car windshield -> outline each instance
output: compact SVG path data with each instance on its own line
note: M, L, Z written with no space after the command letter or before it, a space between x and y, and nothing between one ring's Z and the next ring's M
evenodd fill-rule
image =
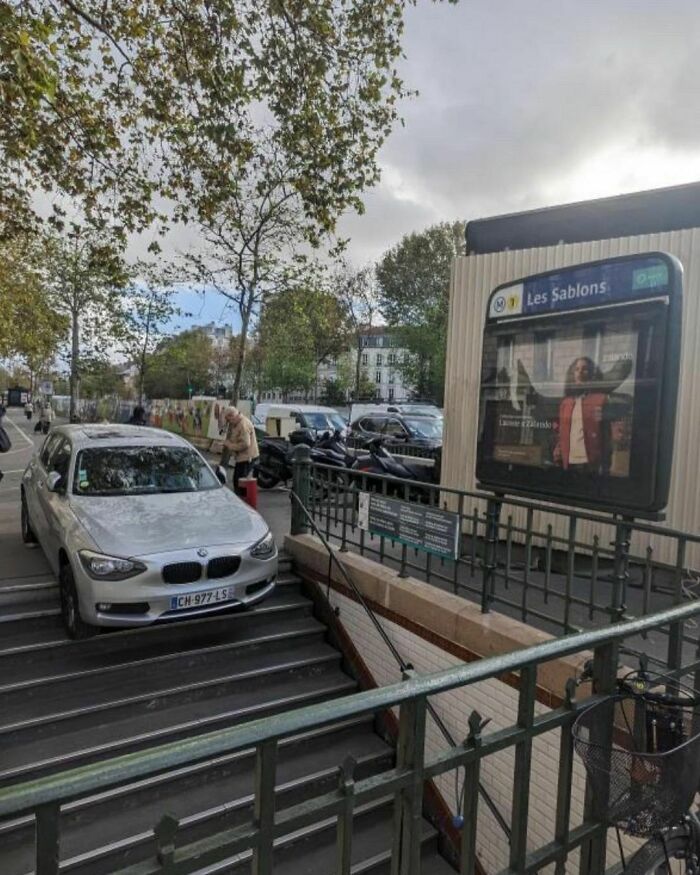
M443 420L430 417L408 418L405 421L412 433L424 438L441 439L443 430Z
M115 496L202 491L220 487L219 482L199 455L187 447L141 446L122 447L87 448L80 451L76 460L73 491L75 495L90 496Z
M434 417L435 418L442 418L442 414L438 408L430 405L403 405L401 409L406 414Z
M317 412L304 412L303 417L307 427L317 430L332 430L345 428L345 423L340 415L335 413Z

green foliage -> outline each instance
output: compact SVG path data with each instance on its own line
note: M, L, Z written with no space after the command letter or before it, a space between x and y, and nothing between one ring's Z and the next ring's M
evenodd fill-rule
M149 356L145 373L144 388L148 398L165 398L180 399L187 398L192 394L209 394L213 388L211 375L212 353L212 342L200 329L194 329L162 340L155 351Z
M263 381L265 389L278 389L286 395L295 389L308 394L315 386L317 369L320 364L332 357L341 355L347 348L349 327L346 310L338 299L327 290L305 287L295 287L281 292L270 298L262 311L259 328L259 345L263 354Z
M18 235L0 244L0 356L18 356L25 360L32 371L53 356L68 330L68 319L51 305L41 268L44 252L42 241L33 235Z
M464 222L438 224L423 231L405 235L398 244L386 252L377 265L376 274L379 292L379 306L388 323L396 328L395 334L398 344L410 351L407 360L401 367L406 382L413 387L414 395L441 403L443 398L447 323L448 318L450 273L454 256L464 253Z
M153 195L165 194L173 199L177 218L210 223L231 200L231 193L255 195L256 204L265 210L267 191L253 189L269 173L259 176L261 148L283 168L289 197L297 198L309 232L332 230L337 216L350 207L361 209L359 194L378 179L377 153L397 117L397 102L406 92L395 66L401 53L404 1L335 0L328 2L273 0L190 0L186 5L165 0L104 0L98 5L74 0L1 0L0 11L0 167L21 171L27 188L19 194L28 204L29 186L78 198L93 216L105 210L127 229L144 226L154 217Z

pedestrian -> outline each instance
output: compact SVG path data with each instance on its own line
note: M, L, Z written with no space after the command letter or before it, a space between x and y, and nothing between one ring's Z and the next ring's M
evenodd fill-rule
M258 444L253 423L235 407L228 407L225 413L225 420L227 427L222 456L222 464L226 464L229 456L233 456L235 460L233 476L233 484L234 492L239 496L243 494L239 484L240 479L247 477L251 470L254 462L259 456Z
M145 426L148 424L146 414L144 407L140 405L136 405L128 422L130 424L140 426Z
M46 401L41 407L39 420L41 425L41 430L44 434L48 433L55 419L55 415L52 407L50 401Z
M34 409L33 403L28 399L24 406L24 410L27 420L31 420L33 415Z

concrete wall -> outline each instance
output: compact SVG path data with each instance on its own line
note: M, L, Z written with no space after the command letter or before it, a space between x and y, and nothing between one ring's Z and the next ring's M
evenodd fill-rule
M453 266L446 374L445 429L442 475L444 485L470 490L475 488L474 474L483 329L488 295L498 285L534 273L607 257L660 250L678 256L684 268L684 322L675 452L667 525L694 533L700 531L700 490L697 479L698 456L697 437L700 433L700 228L681 231L457 258ZM655 558L669 564L675 564L675 544L669 539L636 536L632 551L641 556L648 545L654 546ZM566 521L542 516L535 522L541 531L552 521L556 534L566 537ZM608 536L590 524L583 524L578 533L579 539L590 543L594 534ZM686 563L700 569L700 550L691 545ZM525 518L516 513L514 521L522 524Z
M476 607L455 596L411 578L399 579L397 573L355 554L340 555L364 597L370 601L379 616L382 626L404 659L412 663L419 674L428 674L458 665L468 659L500 653L550 639L549 635L497 614L482 615ZM502 680L490 680L434 697L432 703L457 742L463 741L469 733L468 719L473 709L492 721L483 734L513 726L517 720L518 690ZM554 830L560 733L542 734L533 744L528 847L532 850L554 840ZM339 620L379 686L401 681L399 670L362 606L345 592L340 573L335 568L329 597L333 606L339 610ZM482 782L502 813L509 821L513 802L514 748L509 749L482 760ZM480 800L477 854L488 875L508 867L508 844L502 830L484 802ZM543 666L538 675L538 701L535 714L543 714L563 692L566 679L576 673L590 654L583 654ZM319 580L327 579L328 557L321 545L308 535L287 539L286 545L300 569ZM582 823L586 773L577 757L574 764L571 826ZM435 783L452 812L456 810L454 772L437 778ZM428 719L427 756L435 755L448 746L433 721ZM608 866L620 861L615 836L611 831L608 846ZM566 871L577 871L578 854L571 854ZM625 837L626 855L632 853L639 843Z

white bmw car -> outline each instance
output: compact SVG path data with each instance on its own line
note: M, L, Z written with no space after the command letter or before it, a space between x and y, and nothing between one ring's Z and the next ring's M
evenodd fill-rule
M260 601L272 592L277 572L277 549L265 520L224 486L225 476L222 470L214 471L197 450L180 437L161 430L127 425L71 425L54 428L23 474L21 493L22 533L25 543L38 541L59 580L62 617L70 637L87 638L99 626L135 626L173 618L194 616Z

